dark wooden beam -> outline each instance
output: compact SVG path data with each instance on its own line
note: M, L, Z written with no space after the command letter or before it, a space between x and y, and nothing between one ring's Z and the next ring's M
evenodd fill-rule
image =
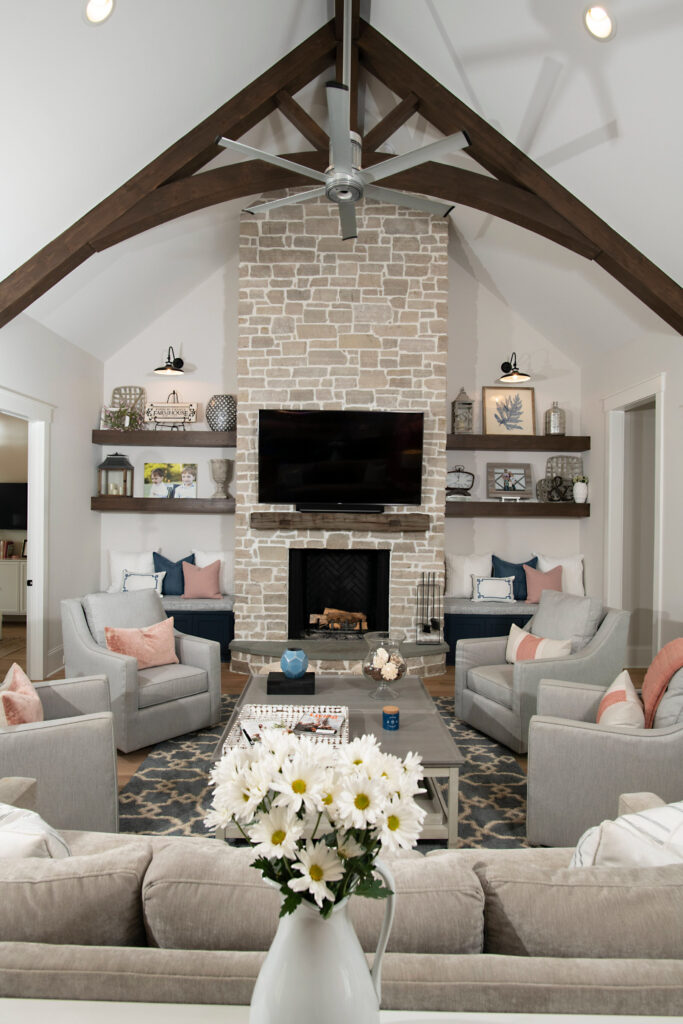
M439 197L479 209L533 231L590 259L597 255L598 249L542 201L527 191L465 169L430 162L386 179L383 185ZM140 202L106 232L93 240L93 247L100 250L182 215L228 200L289 187L315 186L312 180L261 161L249 161L209 171L162 187ZM286 154L288 159L321 170L325 168L326 155L318 152ZM368 154L366 166L388 159L387 154Z
M276 96L277 106L308 142L316 149L327 153L329 149L329 137L323 130L286 90L280 90Z
M374 151L397 131L416 111L419 105L418 97L413 93L409 93L391 111L366 134L363 140L363 150L364 154Z
M273 109L277 92L283 89L293 93L315 77L334 59L336 48L332 21L307 39L184 136L0 283L0 328L92 254L91 242L146 195L168 180L184 174L199 161L205 161L215 154L215 138L224 134L232 137Z
M361 65L403 99L411 92L419 97L421 114L446 136L465 128L472 142L465 152L502 181L508 181L535 194L558 214L573 225L604 254L601 265L677 331L683 334L683 289L585 205L464 103L452 94L415 62L369 25L362 20L358 42Z

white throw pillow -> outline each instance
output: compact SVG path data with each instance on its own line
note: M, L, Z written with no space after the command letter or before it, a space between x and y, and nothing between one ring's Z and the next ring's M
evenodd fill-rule
M153 551L127 553L126 552L110 551L110 584L107 593L121 592L123 584L123 570L139 573L154 573Z
M130 592L151 589L156 590L161 596L163 580L166 574L165 572L153 572L149 573L133 572L124 569L123 573L122 588L122 592Z
M234 562L234 557L233 552L225 551L205 551L192 549L192 552L195 556L195 565L201 569L220 559L221 564L219 578L220 593L229 595L234 594L234 574L233 570Z
M611 685L606 690L600 702L596 719L597 724L611 726L621 726L640 729L645 729L645 718L643 704L633 684L628 672L624 670L619 674Z
M479 576L473 573L472 578L472 601L479 602L493 601L498 602L507 601L514 602L514 576L506 577Z
M472 599L472 575L490 577L492 569L492 554L476 555L464 555L446 554L446 584L445 597Z
M31 857L52 858L70 857L70 848L61 835L47 824L37 813L23 808L19 808L0 802L0 858L27 858Z
M683 801L619 817L613 821L607 820L585 832L579 839L569 867L584 867L594 865L621 867L651 867L683 862Z
M559 565L562 566L562 592L580 596L585 596L585 590L583 576L583 555L557 557L544 555L535 551L534 553L538 559L538 570L545 573Z
M506 662L513 664L518 661L568 657L571 652L571 640L556 640L535 636L512 623L506 647Z

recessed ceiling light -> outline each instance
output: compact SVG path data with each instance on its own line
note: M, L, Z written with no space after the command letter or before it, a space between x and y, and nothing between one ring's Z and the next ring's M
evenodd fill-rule
M614 36L616 29L616 25L614 20L602 6L591 6L584 11L584 24L590 34L595 38L601 41L606 41L610 39Z
M100 24L109 18L114 8L114 0L88 0L85 6L84 12L84 16L87 22L95 25Z

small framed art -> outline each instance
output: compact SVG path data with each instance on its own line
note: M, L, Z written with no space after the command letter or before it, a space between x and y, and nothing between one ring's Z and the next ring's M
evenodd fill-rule
M522 464L499 463L487 463L487 497L501 499L527 499L532 497L531 465L526 463Z
M489 435L536 435L534 388L528 387L482 387L482 421L483 433Z

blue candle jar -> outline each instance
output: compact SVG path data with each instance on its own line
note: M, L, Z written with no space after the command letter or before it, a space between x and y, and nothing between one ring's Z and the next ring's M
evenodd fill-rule
M387 705L383 707L382 716L382 721L383 729L390 731L394 731L399 729L399 708L394 705Z

